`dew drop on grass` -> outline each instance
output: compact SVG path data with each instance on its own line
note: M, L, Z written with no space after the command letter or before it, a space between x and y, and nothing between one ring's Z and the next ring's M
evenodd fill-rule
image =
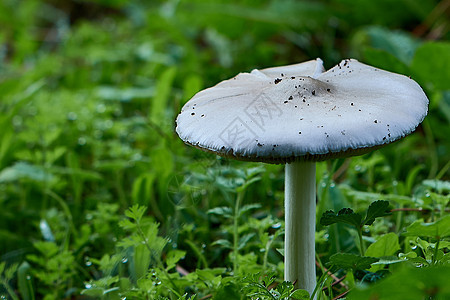
M26 278L27 280L31 280L31 276L29 275L27 275Z
M398 185L398 181L394 180L392 183L393 186L397 186Z
M335 187L335 183L333 181L330 185L330 188L334 188Z
M204 250L206 248L206 244L203 243L201 246Z
M177 248L177 243L173 243L172 246L172 248L175 248L173 249Z
M85 286L86 289L88 289L92 288L92 285L88 283L86 283Z
M427 192L425 195L425 197L429 198L430 197L430 193Z
M415 246L411 246L412 251L413 250L417 249L417 245L413 245Z
M122 263L124 263L124 264L128 262L128 258L127 257L123 257L122 259Z
M354 168L355 171L357 172L361 171L361 166L360 165L356 165Z
M0 299L5 300L9 299L4 295L2 295L1 294Z

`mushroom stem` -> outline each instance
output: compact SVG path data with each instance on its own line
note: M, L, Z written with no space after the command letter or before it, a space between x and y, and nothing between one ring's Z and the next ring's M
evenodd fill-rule
M307 290L311 295L315 287L316 283L315 256L315 248L316 188L315 177L316 169L315 162L300 161L286 164L285 189L285 269L284 273L285 279L292 282L296 282L295 287Z

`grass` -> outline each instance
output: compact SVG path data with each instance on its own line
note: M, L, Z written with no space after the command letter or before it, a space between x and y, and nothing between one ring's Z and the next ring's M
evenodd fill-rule
M174 121L183 104L198 91L241 72L257 68L294 63L321 57L327 68L347 57L410 76L422 86L430 100L429 115L415 133L400 141L368 155L317 164L318 201L317 221L329 209L337 214L344 207L363 214L374 200L389 200L391 214L376 219L372 224L353 229L342 223L316 226L316 248L318 279L317 297L330 300L342 295L352 299L367 299L376 292L381 299L448 298L447 288L449 248L448 224L450 140L450 50L448 27L441 1L350 1L286 1L158 1L150 3L137 1L27 1L17 5L12 0L0 3L0 273L0 296L7 299L257 299L307 298L283 279L283 166L229 161L184 145L174 133ZM424 233L422 227L431 228L440 234Z

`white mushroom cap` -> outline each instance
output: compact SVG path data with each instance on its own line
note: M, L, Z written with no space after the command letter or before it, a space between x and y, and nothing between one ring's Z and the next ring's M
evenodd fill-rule
M211 151L223 156L229 156L237 159L278 163L299 160L321 160L334 157L342 157L361 154L399 139L412 132L426 116L429 102L421 87L413 80L405 76L378 69L361 63L353 59L344 60L336 66L324 73L322 60L318 59L290 66L254 70L250 73L243 73L196 94L183 108L177 119L176 131L184 142L207 151Z

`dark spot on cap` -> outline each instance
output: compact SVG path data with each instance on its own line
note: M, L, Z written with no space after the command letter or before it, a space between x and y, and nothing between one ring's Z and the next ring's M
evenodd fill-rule
M201 117L204 117L206 115L202 114Z
M384 135L383 140L386 140L386 136L385 137Z
M358 110L361 112L361 109Z
M378 120L374 120L374 123L378 123Z
M288 103L288 101L284 101L284 103Z
M391 137L391 135L392 134L388 133L388 137Z
M262 144L261 143L257 143L257 146L262 147Z
M282 78L284 75L282 72L281 74Z
M327 92L331 92L332 91L328 88L327 87Z
M352 101L351 106L354 106L354 103Z
M345 135L345 131L341 131L341 134L344 135Z
M287 99L292 100L293 100L293 96L291 96Z
M312 95L315 95L315 90L313 90L312 93Z
M301 134L301 131L299 131L299 134Z
M292 75L291 79L295 79L294 75L293 77Z
M297 108L299 106L296 105L293 107Z
M276 78L274 81L275 84L277 84L282 81L282 79Z
M190 114L193 116L196 114L194 112Z

